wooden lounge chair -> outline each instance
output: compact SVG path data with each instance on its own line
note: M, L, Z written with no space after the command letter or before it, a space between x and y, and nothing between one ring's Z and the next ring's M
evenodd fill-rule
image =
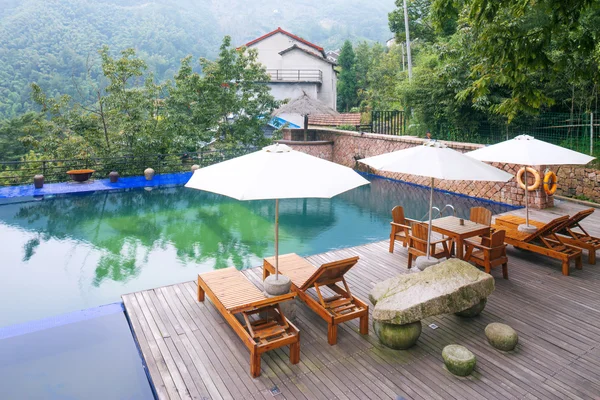
M206 293L221 314L237 334L250 351L250 373L253 378L261 375L261 356L264 352L284 346L290 346L290 362L294 364L298 363L300 358L300 338L298 329L285 318L280 308L279 303L296 297L294 293L268 298L241 273L232 267L198 275L198 301L203 302Z
M364 335L368 334L368 305L352 295L344 276L358 261L360 257L354 257L324 264L317 268L300 256L293 253L279 256L279 272L291 279L292 289L304 303L328 323L328 342L331 346L337 343L337 325L356 318L360 318L360 333ZM274 257L264 259L263 278L275 272L274 263ZM324 297L322 291L325 286L335 294L330 297ZM308 292L312 287L316 293L316 299ZM338 282L342 282L343 288L339 286Z
M588 251L588 263L595 265L596 263L596 252L600 247L600 238L594 237L588 234L588 233L580 224L581 221L593 213L595 209L591 208L579 212L570 217L568 222L564 228L558 231L561 241L568 244L584 249ZM573 229L579 229L581 232L577 231Z
M491 268L501 265L504 279L508 279L506 244L504 243L505 235L505 230L496 230L490 237L484 236L478 241L467 239L464 241L466 249L465 256L465 261L472 262L484 268L486 273L491 273Z
M581 221L593 213L596 210L589 208L578 212L569 218L562 226L558 226L555 232L562 242L588 251L588 262L594 266L596 263L596 251L600 249L600 238L591 236L580 224ZM525 223L525 218L510 215L500 216L498 221L503 225L509 223L516 226ZM538 221L530 220L529 223L539 228L546 224Z
M393 253L394 249L395 241L402 241L403 247L407 247L411 228L412 224L416 222L415 220L409 219L405 217L403 207L401 206L397 206L392 209L392 215L390 239L389 252Z
M515 247L531 251L539 254L548 256L562 261L562 271L563 275L569 275L569 261L574 260L577 269L582 269L582 264L581 249L562 242L560 238L556 235L556 231L562 229L568 220L568 216L563 216L553 220L548 223L541 226L533 233L520 232L513 222L507 222L500 218L496 218L496 224L491 226L496 230L506 230L505 242Z
M414 224L410 235L409 236L408 263L408 268L412 268L412 261L420 256L426 256L428 227L425 224L420 223ZM448 237L435 241L430 241L430 256L438 259L444 257L449 258L451 255L451 250L454 244L452 238ZM438 251L437 245L442 244L442 248Z

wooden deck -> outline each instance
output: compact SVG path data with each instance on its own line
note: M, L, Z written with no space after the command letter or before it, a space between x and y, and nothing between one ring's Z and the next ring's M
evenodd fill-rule
M482 314L474 319L463 319L450 314L423 320L423 332L416 346L406 351L396 351L382 347L372 331L367 338L358 334L358 319L339 326L337 346L327 345L327 323L299 303L296 325L301 330L301 359L299 364L291 365L285 348L263 354L263 376L253 380L249 374L249 352L209 301L196 302L196 283L192 281L122 296L125 306L159 399L243 399L273 399L270 389L277 386L282 393L274 398L289 399L398 399L482 399L557 399L600 398L600 265L591 266L584 261L583 270L571 269L571 276L562 276L560 262L509 247L509 280L502 279L500 270L491 271L496 280L496 289ZM369 291L375 282L407 271L407 251L399 245L391 255L386 241L307 257L315 264L358 255L361 261L347 275L354 296L367 300ZM477 356L477 368L469 378L457 378L445 370L441 356L442 347L453 343L465 345ZM519 345L514 352L502 353L489 346L484 334L485 325L496 321L508 323L519 332ZM585 208L572 203L563 203L553 210L531 213L535 219L546 221L557 215ZM600 236L600 209L582 224L595 236ZM256 268L245 271L257 286L261 286L261 269ZM432 322L439 327L435 330L429 327Z

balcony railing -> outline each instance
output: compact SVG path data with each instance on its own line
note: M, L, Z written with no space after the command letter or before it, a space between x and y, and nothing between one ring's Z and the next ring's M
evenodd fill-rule
M311 82L322 83L322 71L317 69L267 69L267 73L271 76L271 82Z

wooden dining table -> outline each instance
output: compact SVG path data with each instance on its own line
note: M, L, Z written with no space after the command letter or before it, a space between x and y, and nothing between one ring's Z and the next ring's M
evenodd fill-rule
M456 246L456 257L463 260L463 241L468 238L483 235L490 236L491 227L486 225L481 224L465 219L462 225L460 224L461 219L454 216L448 216L432 220L432 230L443 235L453 238ZM424 221L425 225L429 225L427 221Z

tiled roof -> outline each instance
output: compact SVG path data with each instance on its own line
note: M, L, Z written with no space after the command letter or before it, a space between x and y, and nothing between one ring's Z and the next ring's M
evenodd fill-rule
M344 113L335 116L329 115L309 115L309 125L324 126L334 126L351 125L353 126L360 125L361 121L361 113Z
M290 47L284 50L279 52L279 54L283 56L285 54L289 52L294 50L298 50L303 52L311 56L319 59L325 62L333 65L337 65L336 63L324 57L321 57L313 52L305 49L295 44Z
M291 38L296 40L317 50L322 53L325 58L324 50L323 48L305 40L291 33L286 31L279 27L277 29L266 34L245 44L244 47L248 47L273 35L277 33L281 33L290 37Z

